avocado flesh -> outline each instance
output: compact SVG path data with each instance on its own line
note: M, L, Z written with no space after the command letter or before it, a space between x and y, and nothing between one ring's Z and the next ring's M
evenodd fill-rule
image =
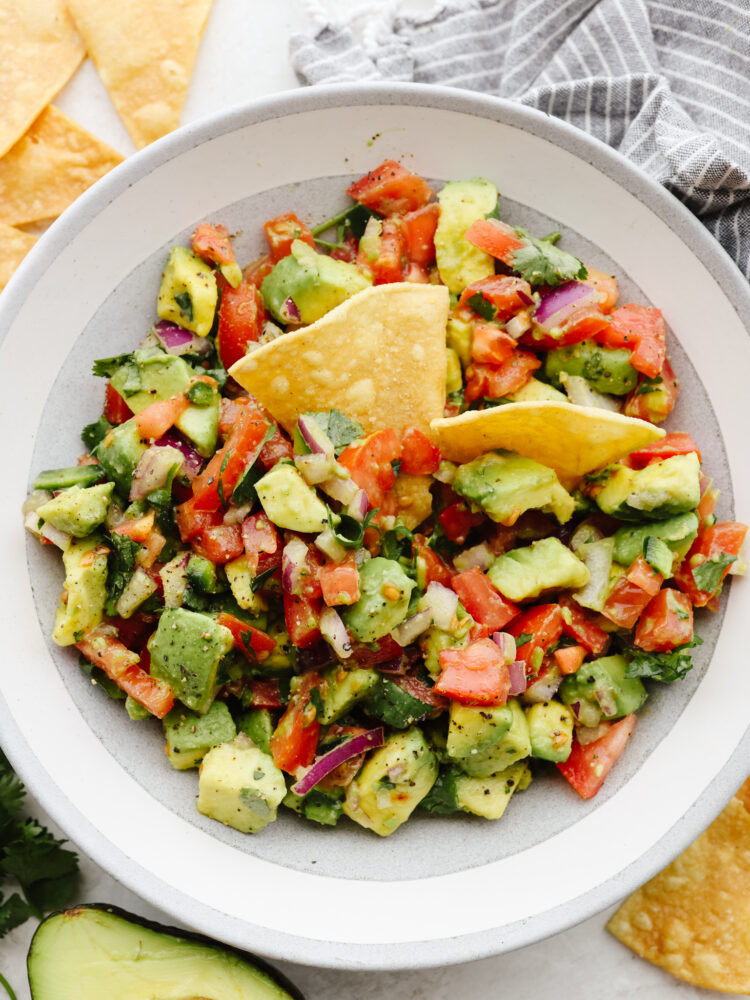
M51 916L40 925L33 939L28 958L28 973L32 1000L157 1000L290 1000L291 994L237 953L158 929L130 921L115 913L102 909L81 907Z

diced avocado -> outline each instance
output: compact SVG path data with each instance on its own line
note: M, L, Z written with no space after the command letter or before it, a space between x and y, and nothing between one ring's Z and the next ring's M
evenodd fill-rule
M147 445L141 438L135 420L131 419L109 430L93 453L98 460L108 479L114 481L117 492L124 498L128 497L135 469Z
M167 682L179 700L188 707L198 712L206 712L213 699L218 663L233 646L232 632L207 615L181 608L166 609L161 615L156 631L149 640L148 646L151 657L151 673L156 677Z
M567 402L567 397L564 393L560 392L552 386L532 377L523 387L515 392L510 394L507 398L514 402L535 402L548 400L559 402Z
M496 186L483 177L466 181L453 181L445 184L437 196L440 208L438 225L435 235L436 260L441 281L454 293L461 293L467 285L495 273L494 259L468 242L463 235L473 222L484 218L496 208L498 194Z
M384 837L388 836L407 820L421 800L426 796L436 779L438 772L437 760L420 729L413 728L389 737L384 746L370 754L363 767L347 788L343 810L352 820Z
M274 722L268 709L255 708L249 710L241 715L237 723L238 731L244 733L265 753L270 754L270 740L274 727Z
M446 348L446 394L449 395L462 389L463 385L463 380L461 363L458 355L454 349L450 348Z
M571 518L575 505L573 499L561 485L555 471L533 460L508 451L492 451L458 467L452 486L456 493L470 501L473 510L483 510L493 521L512 526L524 511L536 508L554 514L562 524Z
M115 485L111 482L83 488L77 485L64 490L36 510L38 516L59 530L80 538L89 534L105 520L109 507L111 495Z
M574 718L571 709L557 701L551 700L531 705L526 711L531 747L531 756L554 762L566 761L572 749L572 741L574 725Z
M303 995L278 973L253 956L221 946L207 938L144 920L110 905L83 905L50 915L37 928L28 954L28 976L32 1000L144 1000L148 997L163 1000L183 1000L200 997L221 1000L301 1000Z
M485 750L461 759L459 763L463 771L473 777L486 777L501 772L515 763L528 757L531 752L531 746L527 721L523 709L517 699L511 698L507 703L512 712L513 720L510 728L499 742Z
M226 704L221 701L214 701L203 716L180 707L173 708L162 721L166 738L167 755L173 767L180 770L196 767L212 747L232 740L236 734L236 728Z
M531 773L526 763L520 762L512 765L500 772L486 777L472 777L466 774L457 774L455 781L455 796L458 807L463 811L491 820L501 819L514 793L528 786L531 779Z
M52 638L60 646L71 645L79 641L102 621L105 606L108 556L109 551L98 536L92 535L83 539L73 541L62 554L65 576L63 593L57 610Z
M323 710L317 721L325 725L334 722L344 715L359 701L364 698L378 682L379 674L373 668L347 667L341 664L335 664L323 670L324 687Z
M626 521L663 520L692 510L698 505L700 498L700 462L696 453L677 455L651 464L640 470L634 470L618 464L609 467L606 482L595 494L595 501L603 512Z
M181 552L160 569L159 574L162 582L164 606L168 608L176 608L182 605L187 587L187 566L189 557L187 553Z
M253 575L250 570L247 558L245 554L224 565L225 573L233 596L240 608L254 612L263 610L265 606L261 595L253 592Z
M571 707L578 721L587 726L596 726L602 718L613 719L636 712L646 700L647 693L641 680L637 677L631 678L626 677L627 659L618 654L597 659L583 664L578 671L565 677L559 689L559 696L563 703Z
M125 699L125 708L130 720L137 721L152 717L151 713L131 696L127 695Z
M290 790L283 800L283 804L309 820L325 826L335 826L343 812L344 791L342 787L328 790L314 788L304 797L297 796Z
M473 331L472 323L450 317L447 323L446 334L447 346L456 353L464 369L471 363L471 350Z
M585 565L589 573L589 581L582 589L574 593L573 597L581 606L597 611L601 611L606 601L610 588L610 574L613 562L614 538L610 536L579 545L575 549L575 554Z
M630 363L631 352L626 349L612 349L599 346L594 341L586 340L573 345L548 351L544 366L545 376L557 387L561 387L560 372L585 378L594 390L601 393L616 395L625 395L635 387L638 379L638 373Z
M364 563L360 570L360 598L356 603L342 610L342 617L351 634L361 642L372 642L386 635L399 625L407 615L411 593L416 585L406 574L398 561L377 557Z
M454 758L464 758L484 751L497 744L510 729L513 722L513 712L507 705L499 706L473 706L463 705L457 702L451 702L449 713L450 718L446 748L448 755Z
M269 519L279 527L304 533L320 532L328 525L328 518L326 508L313 489L308 485L294 466L288 464L278 463L261 478L256 484L257 495Z
M218 430L220 410L220 398L218 393L214 392L212 402L208 405L198 406L190 405L180 416L177 420L175 426L191 440L199 454L205 458L214 454L218 439Z
M395 729L405 729L417 722L421 721L435 712L435 705L422 700L403 688L394 680L381 675L376 685L367 697L365 709L370 716Z
M293 668L296 661L296 652L282 619L269 623L265 631L276 641L276 646L263 661L262 666L264 674L269 673L278 674ZM333 659L333 653L330 658Z
M105 474L104 469L99 464L86 465L43 471L36 478L34 482L34 489L50 491L64 489L75 486L86 487L90 486L102 479Z
M216 565L206 558L197 554L191 554L187 566L187 581L189 585L201 593L208 594L214 594L219 593L226 589L224 582L219 577Z
M641 526L623 526L616 531L614 537L614 558L620 564L628 566L644 551L644 544L649 537L658 539L665 543L673 554L685 555L697 534L699 522L697 514L691 511L662 521L657 521Z
M122 396L133 413L139 413L153 402L167 399L174 395L184 392L194 374L193 370L182 357L171 355L155 348L144 348L137 351L115 371L110 380L113 388Z
M245 833L256 833L276 818L277 808L286 794L284 774L275 766L272 757L256 747L244 733L240 733L232 741L215 746L206 754L200 767L198 809L201 813Z
M674 559L674 554L667 544L659 538L652 536L648 536L644 542L643 551L643 556L645 560L656 572L661 574L665 578L669 578L672 574Z
M354 264L334 259L326 255L320 254L299 239L292 243L290 254L280 260L262 282L261 292L265 306L276 320L288 324L292 318L286 305L288 299L292 299L299 312L299 322L310 324L353 295L369 286L372 282Z
M125 619L130 618L137 608L147 600L157 589L157 584L142 566L138 566L131 575L117 601L115 608L117 615Z
M157 312L160 319L170 321L203 337L208 335L212 327L218 299L217 281L211 267L185 247L175 246L171 250L163 275L157 301Z
M557 538L549 537L533 542L529 546L513 549L495 559L487 574L495 587L506 597L513 601L521 601L533 598L550 589L581 588L589 582L590 575L586 565Z

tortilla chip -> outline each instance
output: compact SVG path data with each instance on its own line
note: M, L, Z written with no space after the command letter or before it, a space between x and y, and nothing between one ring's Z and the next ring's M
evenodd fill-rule
M57 216L93 183L121 161L123 157L53 106L48 106L36 120L28 131L0 160L0 221L8 225L21 225Z
M212 0L129 0L122 2L95 0L68 0L69 9L100 76L121 118L137 147L141 148L178 127L180 117L195 59L211 6Z
M67 83L85 56L85 49L62 0L0 0L0 50L4 54L0 81L0 157L13 146L59 90Z
M432 426L444 457L455 462L463 463L494 449L504 449L516 452L554 469L563 480L574 480L664 436L664 431L645 421L600 409L553 401L508 403L481 411L469 411L456 417L434 420Z
M14 272L36 241L36 237L14 228L0 223L0 291L6 286Z
M735 797L705 832L676 860L627 899L606 926L612 934L642 957L695 986L734 993L750 994L750 814L740 798Z
M336 409L359 421L367 433L391 426L399 433L410 424L429 433L430 422L444 411L446 365L445 330L449 307L449 292L444 286L396 282L365 289L346 300L313 324L282 336L247 355L230 369L230 374L271 412L275 419L291 433L300 412Z

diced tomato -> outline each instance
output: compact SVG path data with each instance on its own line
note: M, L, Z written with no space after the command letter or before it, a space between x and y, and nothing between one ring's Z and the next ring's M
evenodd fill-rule
M166 543L165 537L155 529L149 535L136 557L136 565L141 566L145 569L150 569L154 565Z
M113 532L130 538L134 541L141 543L145 543L154 528L155 518L155 511L151 510L148 514L136 519L131 519L123 521L113 529Z
M258 678L251 678L248 683L251 694L253 708L270 709L277 709L282 707L279 682L277 678L270 678L266 679Z
M638 385L626 398L625 405L623 411L625 415L642 419L655 423L660 423L665 419L675 406L678 394L679 385L669 361L665 359L658 382L652 384L646 377L639 379Z
M501 322L508 320L519 311L527 308L533 301L531 297L531 285L519 277L502 275L495 275L480 279L468 285L462 293L458 304L459 308L466 306L473 308L470 300L478 295L496 310L494 318Z
M629 454L630 466L634 469L642 469L653 462L664 460L671 457L695 452L701 461L701 454L690 434L682 432L667 433L663 438Z
M297 569L294 582L289 592L294 595L312 599L318 599L322 597L322 589L319 574L323 566L323 560L317 549L308 544L304 561Z
M318 578L324 602L329 606L355 604L360 598L359 575L353 553L350 553L341 563L329 563L319 569Z
M449 586L454 572L432 548L427 544L425 536L418 534L414 534L414 547L418 562L422 564L424 574L425 588L432 582L437 582Z
M136 611L130 618L124 619L117 617L107 619L107 624L113 626L117 631L117 639L130 650L141 653L148 639L154 631L155 625L152 616L148 616Z
M235 648L241 650L250 660L262 662L276 646L276 641L264 632L244 622L235 616L225 612L220 612L216 618L217 623L229 629L233 636Z
M222 565L239 557L244 553L244 547L241 528L238 524L222 524L204 529L193 538L191 544L194 551L208 559L216 565Z
M291 697L288 705L270 739L270 749L275 765L288 773L293 773L300 767L305 767L312 763L317 746L320 730L320 724L308 711L311 690L320 684L320 679L316 671L310 671L302 677L299 688Z
M270 273L274 266L274 262L269 254L265 254L253 261L243 269L243 279L259 288L266 276Z
M466 370L466 380L465 397L468 404L482 397L490 399L502 398L517 391L527 384L533 372L541 366L541 362L535 354L517 349L505 362L498 366L482 364L470 364Z
M493 257L512 267L514 256L525 244L512 227L507 224L495 219L480 219L471 224L464 234L464 238L473 245Z
M666 339L666 327L660 309L630 303L615 310L612 314L612 326L616 337L632 348L630 364L649 378L655 378L661 371L665 359Z
M609 642L609 634L599 626L592 622L574 599L568 596L562 596L559 602L563 610L563 616L562 633L584 646L588 651L596 656L600 655L606 648Z
M153 402L135 415L135 422L141 438L155 440L163 436L174 424L187 409L190 403L183 393L179 393L167 399Z
M451 541L463 546L471 529L483 522L484 518L482 514L475 514L470 511L464 502L460 501L447 506L439 515L439 519L446 536Z
M612 725L602 737L584 746L574 739L571 753L567 761L555 764L560 772L577 792L585 799L593 797L601 788L612 767L622 753L627 742L636 727L636 715L631 714Z
M505 629L516 638L517 651L516 656L525 663L527 679L532 679L539 674L544 656L548 649L558 641L561 636L564 622L562 608L557 604L541 604L524 611L512 621Z
M442 671L434 687L437 693L458 702L485 705L493 704L498 705L507 703L510 686L508 669L498 647L491 639L485 638L460 649L445 649L440 652L439 658Z
M428 683L420 677L415 668L402 675L392 675L392 681L404 691L424 704L433 706L437 710L446 708L448 704L445 698L437 692L434 684Z
M627 575L623 575L619 578L606 599L602 613L621 628L633 628L638 618L652 596L639 585L628 580Z
M611 324L610 320L596 306L581 306L574 310L560 326L559 331L555 335L545 334L537 327L526 333L521 339L522 344L539 349L549 350L572 345L593 337Z
M157 718L163 718L174 705L174 695L169 685L151 676L140 664L140 656L126 647L123 643L105 631L105 627L99 626L75 646L91 663L102 669L113 682Z
M371 434L362 444L349 445L339 457L339 461L349 472L353 480L367 495L371 507L381 507L386 493L393 487L395 480L395 473L391 463L401 457L401 447L395 432L391 427Z
M561 673L565 675L575 673L580 667L588 654L588 650L582 645L573 645L556 649L553 654L554 660Z
M270 521L265 513L262 511L257 513L249 515L242 523L242 535L244 547L251 573L254 575L258 572L260 559L263 554L277 557L277 564L281 565L281 543L277 529Z
M246 355L249 344L257 342L262 332L266 317L263 301L256 285L244 279L236 289L227 284L223 290L219 310L219 318L216 345L222 363L227 370L237 361Z
M222 440L227 437L238 417L241 410L246 406L251 404L253 400L248 396L242 396L232 399L222 396L220 400L220 412L218 429Z
M342 245L334 247L330 252L331 258L349 263L354 263L357 257L359 241L354 235L349 235L344 240Z
M271 258L274 264L291 253L291 247L294 240L300 240L315 250L314 238L308 227L292 211L274 218L264 223L263 228L269 244Z
M469 613L477 622L488 627L491 632L501 629L519 613L519 607L506 600L492 584L488 577L477 566L451 577L450 584Z
M731 561L722 569L718 586L710 592L699 589L693 574L695 570L709 562L717 561L724 557L739 556L748 529L747 525L737 522L721 522L700 530L685 558L675 574L674 578L677 585L690 599L693 605L697 607L707 606L713 597L721 592L722 585L731 565Z
M471 356L474 362L481 364L485 363L495 365L500 365L510 357L517 346L518 342L498 326L477 321L474 325L471 347Z
M635 644L642 649L651 652L665 652L691 641L693 634L693 608L688 596L680 591L665 587L658 592L650 601L639 618L635 633Z
M112 425L118 425L124 423L133 416L133 413L120 393L112 386L111 381L106 383L104 409L103 414L105 419Z
M601 312L607 314L611 313L617 301L618 295L618 288L617 281L615 277L604 272L598 270L587 265L587 277L581 281L594 288L599 294L599 300L598 307Z
M346 193L355 200L381 215L405 214L417 210L429 202L434 193L423 178L410 172L394 160L387 160L348 188Z
M192 248L195 254L217 265L225 265L236 264L235 254L231 244L229 231L224 225L214 225L207 223L202 223L196 229L192 237Z
M720 494L719 490L712 488L713 480L701 475L701 499L696 509L696 513L699 519L699 528L704 528L709 526L709 519L712 518L714 510Z
M434 202L402 216L399 221L404 242L404 251L409 262L416 264L423 268L427 268L435 261L435 251L434 238L439 216L439 206Z
M288 458L293 458L294 451L291 441L285 436L277 424L271 436L264 444L259 456L259 461L267 470L275 466L281 459Z
M295 647L306 648L315 644L321 637L319 626L320 613L322 609L322 601L284 593L284 610L286 626L292 643Z
M403 434L401 444L401 471L408 474L419 475L429 475L438 470L441 460L441 454L439 449L422 431L415 427L407 427Z
M363 666L371 666L397 659L403 655L403 648L388 634L374 643L369 644L353 642L350 662Z
M203 511L195 510L192 498L175 507L175 519L182 541L187 543L207 529L222 524L223 520L222 514L217 511Z
M642 556L638 556L627 570L625 577L629 582L638 586L651 596L655 595L659 590L663 581L663 575L655 570Z
M259 451L269 426L269 421L252 406L245 406L241 410L237 419L231 430L223 447L216 452L206 467L192 483L194 509L214 511L228 504L232 493L240 478L253 458Z
M360 241L357 257L357 265L362 271L371 275L375 285L403 281L405 272L405 251L404 240L398 219L385 219L382 224L382 229L377 242L377 253L372 255L364 250L364 240Z

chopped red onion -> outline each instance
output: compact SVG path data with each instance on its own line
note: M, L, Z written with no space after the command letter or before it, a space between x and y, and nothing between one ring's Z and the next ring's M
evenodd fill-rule
M607 731L612 725L608 722L603 722L598 725L592 727L586 726L578 726L576 729L576 738L581 747L596 741L605 735Z
M171 446L159 446L155 445L148 448L141 455L133 476L129 497L130 502L140 501L153 491L164 487L173 469L180 470L184 460L181 451Z
M288 323L299 323L301 320L301 315L299 309L294 301L292 297L288 297L279 309L279 315L283 322Z
M498 631L493 634L492 638L500 650L504 658L506 665L511 665L516 659L516 641L514 636L509 633Z
M515 660L508 665L508 669L510 680L510 684L509 695L517 695L525 692L527 687L526 670L524 661Z
M183 465L182 470L190 480L194 479L203 467L204 460L199 454L180 434L173 430L169 430L166 434L153 443L158 447L171 447L180 451L183 457Z
M391 631L391 635L400 646L404 647L409 645L431 625L432 621L432 613L429 609L418 613L408 618L397 627Z
M547 701L554 697L562 681L563 677L560 671L555 667L548 670L538 677L527 684L527 688L525 694L525 700L531 703L537 703Z
M367 495L363 489L359 489L347 508L347 513L358 521L363 523L369 509L369 503Z
M596 688L594 693L596 700L605 716L612 717L617 714L617 706L612 689L605 687Z
M536 303L533 297L528 294L522 289L518 289L517 292L519 298L528 306L532 306Z
M453 561L455 568L461 572L477 567L484 572L491 566L494 561L495 557L487 544L483 542L477 545L464 550L455 557Z
M167 321L160 320L154 325L153 330L158 340L166 352L173 355L194 354L208 354L212 349L212 345L208 338L197 336L191 332Z
M315 546L325 555L335 562L341 562L348 555L348 550L338 542L334 533L330 527L326 527L314 540Z
M454 591L433 580L429 585L422 600L431 612L434 624L439 628L445 631L450 631L453 620L456 614L458 602L458 596Z
M330 439L313 417L308 414L302 414L298 417L297 426L300 434L312 453L317 454L324 454L333 460L334 456L334 446Z
M378 670L389 675L403 675L407 673L411 665L407 656L403 654L395 658L376 665Z
M358 487L350 477L342 477L334 475L319 484L320 487L327 495L343 504L347 505L352 502L358 491Z
M282 587L289 594L300 594L303 575L308 553L308 547L301 539L294 537L284 546L282 554Z
M548 332L553 328L560 325L574 309L598 300L598 293L591 286L575 281L568 281L555 288L542 298L535 311L533 318L535 323L544 330Z
M343 621L337 611L333 608L328 607L320 614L319 625L321 635L329 644L340 659L348 659L352 653L352 643Z
M297 780L291 788L292 793L299 796L304 796L321 781L341 764L353 757L367 751L384 745L385 739L383 727L379 727L356 735L316 759L302 777Z
M506 322L506 332L515 339L518 339L531 328L532 323L528 313L525 310L518 313Z
M331 476L332 468L332 457L319 452L294 456L294 461L297 468L300 472L308 485L315 485L321 483L326 480Z

